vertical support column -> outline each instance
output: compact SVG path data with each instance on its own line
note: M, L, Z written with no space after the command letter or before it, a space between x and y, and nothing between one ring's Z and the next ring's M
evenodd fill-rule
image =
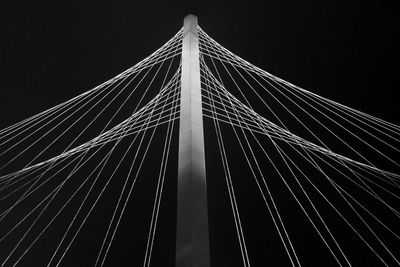
M180 110L179 148L178 169L177 221L176 252L176 267L206 267L210 266L209 254L209 240L207 202L204 144L203 123L202 113L201 98L200 70L198 38L197 25L197 17L193 15L187 15L184 20L182 51L181 99Z

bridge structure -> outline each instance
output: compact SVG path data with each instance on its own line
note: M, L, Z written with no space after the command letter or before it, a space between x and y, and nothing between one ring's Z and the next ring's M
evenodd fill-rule
M3 266L264 266L272 265L287 266L352 266L400 266L400 156L400 126L331 100L288 82L246 61L222 46L197 25L197 16L187 15L182 28L159 49L135 65L103 83L73 98L0 131L0 261Z

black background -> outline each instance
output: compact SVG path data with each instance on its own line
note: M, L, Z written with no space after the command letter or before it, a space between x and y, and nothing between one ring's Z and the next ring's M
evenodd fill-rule
M295 84L323 96L400 125L398 100L400 45L398 38L400 23L399 5L397 1L276 1L184 1L180 2L164 1L133 1L124 3L99 1L87 2L80 1L52 2L39 1L23 2L2 8L1 54L0 93L0 129L10 125L73 97L110 78L144 58L168 40L182 25L184 16L191 12L199 16L199 25L212 37L228 49L257 66Z
M70 98L102 82L144 58L172 36L182 25L183 17L190 12L199 15L199 25L210 35L227 48L255 65L291 82L321 95L395 123L399 123L397 97L399 78L399 6L398 1L258 1L161 1L134 1L126 3L68 1L62 3L41 1L23 2L2 9L1 60L1 113L1 126L4 127Z

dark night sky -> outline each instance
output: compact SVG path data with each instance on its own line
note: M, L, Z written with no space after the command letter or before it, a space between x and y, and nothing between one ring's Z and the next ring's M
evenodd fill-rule
M395 97L399 80L399 48L398 33L400 16L397 1L244 1L240 3L233 1L184 1L180 2L160 1L144 1L121 4L98 1L94 2L70 1L62 4L40 1L24 2L2 9L1 74L1 126L6 126L78 94L131 66L156 49L180 28L185 14L192 12L198 14L201 27L224 46L248 61L284 79L322 95L399 124L398 107Z
M0 55L0 129L5 127L71 98L110 78L138 62L158 48L177 32L182 25L184 16L191 12L199 16L199 25L213 38L228 49L257 66L295 84L328 98L400 125L400 107L398 103L400 56L399 48L400 6L396 0L374 1L255 1L249 0L240 2L216 0L196 1L131 1L125 4L109 1L68 1L64 3L39 1L22 2L1 9L0 14L2 27Z

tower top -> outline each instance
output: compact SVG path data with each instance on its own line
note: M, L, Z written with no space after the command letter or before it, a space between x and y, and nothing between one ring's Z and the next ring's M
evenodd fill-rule
M198 21L198 17L192 14L188 14L190 15L185 16L184 21L184 30L183 34L184 36L187 32L191 31L197 35L197 29Z
M189 14L187 15L186 15L184 19L186 20L184 21L189 20L197 20L197 16L193 14Z

